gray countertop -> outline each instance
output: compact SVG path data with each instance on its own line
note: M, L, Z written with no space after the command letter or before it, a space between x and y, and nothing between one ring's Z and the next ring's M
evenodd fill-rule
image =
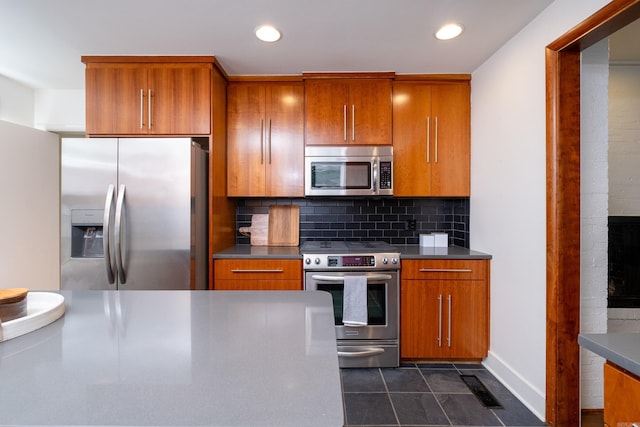
M240 245L235 245L218 252L213 255L213 259L238 258L268 258L291 259L302 259L298 246L291 247L277 246L262 246Z
M606 359L612 363L636 375L640 376L640 334L636 333L601 333L597 334L579 334L578 339L579 345Z
M427 248L416 245L393 245L401 253L401 259L491 259L491 255L466 248L454 246L438 248ZM301 259L302 257L298 247L261 246L241 245L235 245L213 255L213 259L246 258L260 258Z
M66 311L62 318L34 332L0 343L0 425L240 426L342 426L344 421L331 296L324 292L124 291L64 291Z

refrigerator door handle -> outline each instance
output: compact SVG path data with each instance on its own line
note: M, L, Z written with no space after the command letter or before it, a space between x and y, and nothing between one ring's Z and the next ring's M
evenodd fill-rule
M113 284L115 280L114 272L112 267L110 247L110 237L111 215L113 207L114 189L114 185L110 184L108 187L105 202L103 221L103 248L105 264L109 284Z
M116 266L119 279L119 284L125 284L126 282L122 253L122 238L121 234L122 230L122 219L124 207L125 192L127 188L122 183L119 187L116 205L115 220L115 226L114 235Z

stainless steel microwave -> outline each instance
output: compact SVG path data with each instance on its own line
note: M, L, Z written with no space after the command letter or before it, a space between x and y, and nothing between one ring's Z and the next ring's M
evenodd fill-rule
M393 196L393 146L307 146L305 150L305 196Z

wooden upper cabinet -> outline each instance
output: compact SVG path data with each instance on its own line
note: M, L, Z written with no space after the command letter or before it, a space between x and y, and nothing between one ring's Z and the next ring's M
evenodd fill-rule
M304 87L301 82L229 82L228 91L227 118L228 122L227 181L227 195L231 197L302 197L304 193Z
M86 132L89 136L110 135L195 135L209 135L211 131L211 76L214 57L82 57L82 61L86 63Z
M469 79L449 82L407 81L395 81L393 87L393 129L394 165L402 165L394 169L394 195L416 197L430 196L447 197L463 197L470 196L470 84Z
M305 79L305 145L348 145L352 144L367 145L392 145L392 83L391 75L386 78L309 78Z

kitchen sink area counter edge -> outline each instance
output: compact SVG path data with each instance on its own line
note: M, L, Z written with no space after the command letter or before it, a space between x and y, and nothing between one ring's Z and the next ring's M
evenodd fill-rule
M442 247L423 247L416 245L390 245L397 249L400 254L400 259L460 259L464 260L483 259L492 259L491 255L486 253L466 248L456 246ZM302 255L298 247L272 246L235 245L213 254L213 259L254 258L297 259L302 259Z

